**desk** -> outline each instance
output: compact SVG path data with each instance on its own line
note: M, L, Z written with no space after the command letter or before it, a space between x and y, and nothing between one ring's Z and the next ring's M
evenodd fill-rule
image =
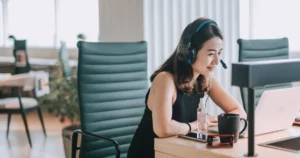
M38 69L36 70L45 69L50 69L54 67L57 63L58 60L56 59L38 58L33 58L29 57L29 62L33 70ZM10 56L0 56L0 72L3 73L10 73L13 71L14 65L14 57ZM70 67L77 67L77 61L75 60L69 60L69 63Z
M172 137L168 138L155 138L155 158L197 158L201 157L210 158L240 157L244 157L244 154L247 153L247 144L248 139L246 138L239 139L237 143L234 144L233 148L207 148L205 143L198 142L184 139L176 137ZM255 152L259 155L256 157L269 158L287 158L300 157L300 152L299 154L271 148L259 146L257 144L263 143L283 138L294 136L300 136L300 127L294 126L291 129L285 130L257 136L255 138Z
M7 74L0 74L0 87L22 87L24 91L29 91L35 88L35 92L37 97L39 97L50 93L50 89L48 83L49 78L49 74L47 72L43 72L41 71L39 72L32 72L20 74L13 75ZM43 82L41 86L45 86L41 88L36 88L41 80L43 80Z
M18 87L22 87L28 83L29 83L30 87L23 87L25 88L32 89L35 81L35 76L28 73L24 73L22 74L13 75L7 74L1 74L0 77L0 87L7 87L13 86Z

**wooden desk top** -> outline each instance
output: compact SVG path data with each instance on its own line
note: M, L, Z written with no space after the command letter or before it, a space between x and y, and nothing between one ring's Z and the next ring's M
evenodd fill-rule
M206 143L197 142L197 141L188 140L176 137L172 137L168 138L155 138L155 145L156 157L175 158L194 158L203 157L207 158L212 157L244 157L248 150L248 138L243 138L238 140L238 142L234 144L233 148L207 148ZM276 140L293 136L300 136L300 127L294 126L287 130L280 131L267 134L261 135L255 137L255 152L259 155L256 157L269 158L291 158L295 157L300 158L300 153L294 153L286 151L256 145L258 144Z

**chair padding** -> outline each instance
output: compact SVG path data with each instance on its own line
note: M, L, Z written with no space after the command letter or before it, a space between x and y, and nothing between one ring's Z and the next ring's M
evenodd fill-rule
M11 109L20 109L19 99L16 97L12 98L8 98L0 99L0 108ZM29 108L33 107L38 106L38 103L36 99L32 98L30 98L22 97L21 100L23 107L24 108Z
M83 131L115 139L119 143L121 151L121 156L126 156L130 143L143 114L145 107L145 95L148 89L147 72L147 46L146 42L116 43L104 43L78 42L79 51L78 74L78 92L80 105L81 123L81 127ZM95 158L98 157L114 157L115 151L112 145L98 140L88 138L84 138L82 142L81 157Z

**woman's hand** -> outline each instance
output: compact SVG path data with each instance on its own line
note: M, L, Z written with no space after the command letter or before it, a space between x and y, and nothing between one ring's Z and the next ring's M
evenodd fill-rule
M212 116L208 114L207 115L208 127L214 127L218 125L218 120L217 116Z
M197 120L193 122L190 122L191 127L191 131L197 131Z
M213 127L218 126L218 120L217 116L212 116L208 114L207 115L207 123L208 127ZM193 122L190 122L190 123L192 130L193 131L197 131L197 120Z

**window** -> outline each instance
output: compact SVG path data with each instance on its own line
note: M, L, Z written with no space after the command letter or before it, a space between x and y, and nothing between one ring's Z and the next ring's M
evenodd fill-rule
M1 26L4 26L3 23L4 25L3 20L3 8L2 1L0 0L0 35L3 35L1 36L0 37L0 46L3 46L4 44L4 36L3 38L4 34L4 27Z
M8 34L13 35L18 39L27 39L27 45L35 47L54 47L55 38L55 15L54 0L8 0Z
M76 47L76 44L78 40L77 35L81 33L85 35L87 39L85 40L90 41L98 41L99 29L99 9L98 0L60 0L58 6L59 4L58 21L58 39L60 40L64 40L66 43L68 47Z
M76 47L77 39L77 34L84 34L87 41L98 41L99 31L99 9L98 0L22 0L0 0L0 46L11 47L14 42L3 36L13 35L18 39L27 39L27 47L42 47L59 48L60 44L60 41L65 41L68 47Z

